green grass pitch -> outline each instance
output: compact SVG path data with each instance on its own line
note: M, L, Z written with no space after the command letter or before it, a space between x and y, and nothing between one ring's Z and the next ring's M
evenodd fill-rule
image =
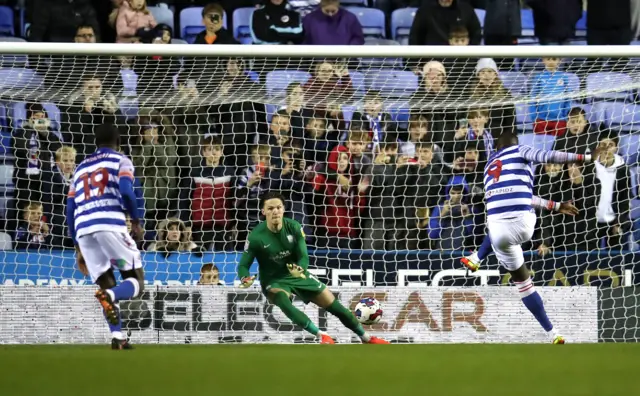
M298 396L419 395L447 396L468 395L548 396L552 395L575 396L626 396L640 394L640 379L636 366L640 360L640 344L590 344L586 345L363 345L228 345L208 346L188 345L166 346L138 346L134 351L113 351L104 346L0 346L0 394L4 396L40 395L141 396L195 396L294 395Z

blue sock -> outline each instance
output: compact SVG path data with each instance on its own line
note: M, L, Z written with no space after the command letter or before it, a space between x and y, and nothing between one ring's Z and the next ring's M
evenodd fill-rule
M531 277L529 279L523 282L516 282L522 301L527 308L534 316L546 332L550 332L553 328L553 326L549 319L545 310L543 302L540 296L535 289Z
M109 323L108 319L107 321L109 328L110 331L113 337L120 339L124 339L121 330L121 325L122 323L119 308L118 310L118 324L115 325L110 323ZM106 317L105 315L105 319L106 321Z
M482 243L477 252L477 255L480 261L483 261L492 251L492 247L490 238L488 234L486 234L482 242Z
M137 295L139 289L139 285L137 280L133 278L127 278L120 284L109 290L113 293L114 302L131 299Z

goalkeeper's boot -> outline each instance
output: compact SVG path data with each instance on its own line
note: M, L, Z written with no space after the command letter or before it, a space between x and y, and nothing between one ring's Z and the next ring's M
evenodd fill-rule
M110 324L117 325L119 322L119 314L118 309L107 292L103 290L98 290L95 294L96 298L102 307L104 311L105 316Z
M565 344L566 342L565 338L562 336L559 335L555 336L552 342L554 344Z
M373 336L371 336L369 341L365 343L370 344L390 344L390 342L385 340L384 339Z
M321 334L320 337L320 344L335 344L335 341L329 335L325 334Z
M474 252L474 253L468 256L461 258L461 263L471 272L476 272L479 268L481 263L478 259L477 256L477 252Z
M122 340L115 338L113 338L111 342L111 346L112 350L129 350L134 349L132 345L129 343L127 339Z

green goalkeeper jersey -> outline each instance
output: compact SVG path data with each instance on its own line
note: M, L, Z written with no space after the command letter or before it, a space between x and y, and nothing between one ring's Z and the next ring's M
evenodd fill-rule
M309 262L309 258L304 233L300 224L296 221L285 217L280 232L273 232L267 228L267 222L262 222L252 230L245 245L244 252L238 266L238 275L240 279L250 276L250 268L254 260L257 259L260 283L264 285L274 281L291 277L286 264L296 264L307 270Z

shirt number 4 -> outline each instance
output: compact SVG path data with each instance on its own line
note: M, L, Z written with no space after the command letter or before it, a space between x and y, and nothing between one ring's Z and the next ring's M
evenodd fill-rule
M90 174L84 173L80 178L83 183L83 191L85 200L89 200L91 197L91 191L94 187L98 189L95 195L97 197L103 196L104 191L107 186L109 179L109 173L107 169L103 168L99 168Z

